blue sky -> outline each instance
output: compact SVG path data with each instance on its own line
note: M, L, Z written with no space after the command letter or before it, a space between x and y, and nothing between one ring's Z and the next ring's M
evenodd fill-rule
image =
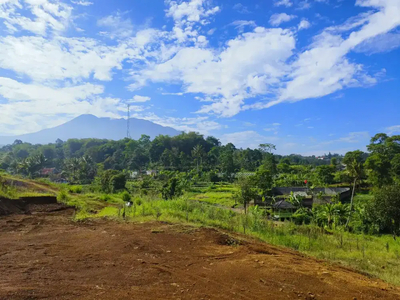
M253 0L249 1L207 0L167 1L157 0L0 0L0 135L12 135L36 131L61 124L81 114L90 113L100 117L118 118L125 116L127 103L131 105L131 115L185 131L191 130L218 137L223 143L232 142L239 147L255 147L261 143L270 142L276 144L278 153L322 154L329 152L344 153L349 150L364 149L371 136L379 132L400 134L400 0Z

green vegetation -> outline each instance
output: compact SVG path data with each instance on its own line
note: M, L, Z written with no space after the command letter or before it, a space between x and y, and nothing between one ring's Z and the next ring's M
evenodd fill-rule
M135 221L158 220L177 222L186 222L203 226L213 226L254 236L270 243L291 248L313 256L339 262L373 274L395 284L400 284L400 245L397 237L400 233L400 136L377 135L372 138L367 153L358 150L349 152L345 155L329 154L321 158L296 155L280 156L272 153L275 148L273 144L261 144L258 149L237 149L233 144L221 145L218 139L193 133L183 133L177 137L160 136L151 141L148 136L143 136L138 140L125 139L120 141L111 141L90 139L61 141L47 145L33 145L17 141L0 149L0 167L13 176L1 173L0 197L15 199L27 193L40 194L58 194L59 201L77 207L76 220L104 217ZM337 197L314 192L317 187L330 187L335 186L351 187L352 191L349 203L341 203ZM303 187L307 190L302 194L274 195L273 187ZM287 210L274 207L278 203L287 205ZM305 202L310 199L314 201L312 206L306 206ZM262 208L254 205L255 201L266 205ZM274 221L276 214L278 219L286 218L285 222Z

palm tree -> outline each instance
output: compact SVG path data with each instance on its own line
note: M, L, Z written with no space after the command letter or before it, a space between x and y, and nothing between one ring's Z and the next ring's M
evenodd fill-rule
M69 179L70 182L74 183L77 179L77 172L79 171L81 162L80 159L76 158L72 158L65 160L63 173L65 173Z
M355 159L350 162L350 163L346 165L346 170L351 178L353 178L353 188L351 197L351 201L349 213L347 221L345 225L346 229L348 226L350 221L351 215L351 213L353 209L353 203L356 186L357 181L363 176L363 166L362 162Z
M202 163L202 159L204 155L204 151L202 145L199 145L199 144L195 146L192 151L192 155L195 159L196 157L197 165L197 172L199 172L199 161L201 165Z

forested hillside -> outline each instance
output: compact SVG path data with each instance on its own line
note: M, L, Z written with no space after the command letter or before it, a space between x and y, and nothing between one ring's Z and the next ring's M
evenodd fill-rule
M66 179L74 183L88 183L93 179L99 169L109 170L107 169L133 171L155 170L188 171L193 169L197 171L223 173L226 178L237 172L253 172L264 163L273 175L280 173L292 174L288 180L294 180L290 184L296 184L296 180L301 181L315 166L318 173L323 173L327 170L332 171L333 175L338 169L342 156L328 154L325 158L307 157L299 155L282 156L271 154L275 149L275 145L263 144L257 149L238 149L232 144L222 145L218 139L213 137L206 137L193 132L172 137L161 135L151 141L149 136L143 135L139 140L125 139L117 141L94 139L72 139L65 141L58 139L55 143L44 145L34 145L17 140L12 144L0 148L0 168L18 174L34 177L40 176L40 171L44 168L55 168ZM326 183L333 183L333 178L327 178ZM335 168L329 167L331 157Z

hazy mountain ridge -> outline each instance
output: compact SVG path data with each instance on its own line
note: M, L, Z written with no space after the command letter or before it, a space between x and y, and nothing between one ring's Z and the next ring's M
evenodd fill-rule
M82 115L62 125L42 130L38 132L14 136L0 136L0 145L12 144L16 139L33 144L43 144L54 143L58 138L64 141L73 138L92 138L118 140L125 138L127 134L127 119L121 119L99 118L93 115ZM180 132L170 127L165 127L146 120L130 118L130 134L133 139L138 139L143 134L149 135L152 139L159 135L165 135L174 136L180 134Z

